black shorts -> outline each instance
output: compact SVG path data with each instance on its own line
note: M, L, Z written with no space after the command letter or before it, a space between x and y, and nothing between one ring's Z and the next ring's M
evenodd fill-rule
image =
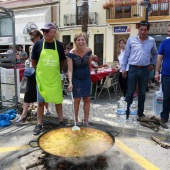
M37 101L37 94L36 85L36 81L35 77L33 78L28 77L27 82L26 89L24 97L24 102L27 103L32 103Z

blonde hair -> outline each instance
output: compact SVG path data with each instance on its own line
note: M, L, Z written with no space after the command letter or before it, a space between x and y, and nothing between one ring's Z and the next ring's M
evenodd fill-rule
M76 42L77 39L81 36L83 36L85 39L86 41L86 35L83 33L80 33L76 34L74 38L74 42Z

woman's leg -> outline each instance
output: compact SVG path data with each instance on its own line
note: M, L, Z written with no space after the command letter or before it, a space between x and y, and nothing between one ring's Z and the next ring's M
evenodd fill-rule
M21 121L25 118L26 118L29 106L29 103L25 103L24 101L23 106L23 110L21 116L20 115L19 119L16 120L16 122L20 122Z
M78 121L78 115L79 109L81 98L74 98L74 105L75 115L75 119L77 123Z
M29 106L29 103L25 103L24 101L23 106L23 111L21 116L24 117L28 116L27 115L28 110Z
M84 113L84 122L87 123L88 123L89 119L90 105L90 97L85 97L83 98L84 102L84 107L83 105Z
M49 111L48 104L48 103L45 103L45 115L50 115L52 113Z

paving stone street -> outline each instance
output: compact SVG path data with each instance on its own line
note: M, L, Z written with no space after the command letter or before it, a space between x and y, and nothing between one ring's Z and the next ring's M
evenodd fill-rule
M147 137L151 135L149 134L156 133L151 129L147 128L140 125L139 122L134 123L126 122L125 124L121 124L117 123L116 113L117 105L116 106L117 101L121 96L121 95L120 91L116 97L115 92L111 92L111 96L112 100L111 103L107 94L107 92L103 99L102 95L95 101L96 100L91 100L89 121L91 125L98 124L102 125L106 127L111 127L120 132L131 135L141 136L145 136ZM147 116L157 116L159 119L159 115L155 115L153 112L153 98L155 91L159 90L159 86L154 85L153 83L153 88L150 88L150 89L146 94L145 109L144 114ZM63 108L64 113L64 117L67 119L69 123L73 122L73 118L72 103L71 97L68 91L67 92L67 96L64 97ZM167 140L170 140L169 135L169 130L161 128L158 130L157 135ZM83 101L81 101L79 113L79 121L83 123L83 116L84 118L83 109ZM54 105L50 103L50 108L53 114L50 116L47 117L52 120L50 117L54 117L57 116ZM168 122L168 126L170 127L170 122ZM138 98L134 98L135 101Z

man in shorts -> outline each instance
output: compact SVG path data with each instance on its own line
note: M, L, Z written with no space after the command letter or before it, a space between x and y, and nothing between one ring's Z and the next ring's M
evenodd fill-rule
M62 104L63 100L62 89L62 84L60 74L66 60L63 45L58 41L54 38L56 36L57 28L53 23L48 23L40 30L44 33L43 34L44 39L41 40L34 44L34 46L32 52L32 64L36 71L37 93L38 108L37 109L37 117L38 123L35 128L33 132L33 135L39 135L43 130L43 119L44 107L45 103L50 103L48 102L55 103L55 105L56 109L60 123L60 126L64 126L65 124L63 121L63 115Z

